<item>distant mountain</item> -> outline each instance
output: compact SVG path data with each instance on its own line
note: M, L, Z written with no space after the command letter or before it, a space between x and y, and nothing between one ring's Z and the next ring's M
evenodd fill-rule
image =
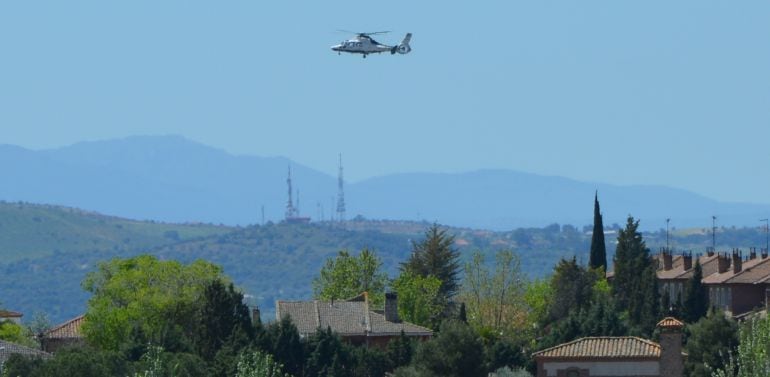
M336 192L336 178L280 157L237 156L175 136L145 136L115 140L79 143L65 148L36 151L5 145L0 147L0 163L3 167L0 199L62 204L131 218L178 222L194 221L242 225L260 223L262 205L268 220L282 219L287 198L286 173L291 164L295 190L299 190L301 214L317 219L321 216L329 217ZM416 173L382 176L346 185L348 219L358 215L373 219L427 220L457 226L501 230L524 226L544 226L551 223L589 224L592 220L592 201L594 192L598 190L606 224L623 223L629 213L641 219L643 228L656 229L665 224L665 218L673 218L672 225L680 227L711 226L711 215L717 215L719 224L738 225L757 225L757 219L767 217L770 212L770 205L761 205L719 202L688 191L658 186L619 186L503 170L484 170L457 174Z

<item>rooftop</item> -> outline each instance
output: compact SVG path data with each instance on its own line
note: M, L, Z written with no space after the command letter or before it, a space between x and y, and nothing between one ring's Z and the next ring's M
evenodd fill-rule
M46 332L46 338L51 339L75 339L82 338L83 336L81 331L81 327L84 321L85 317L84 315L81 315L68 321L58 325L52 328Z
M660 345L652 341L636 337L625 336L627 337L588 337L582 338L539 351L532 355L536 358L597 358L606 359L645 358L656 359L660 357Z
M23 356L44 358L46 359L51 357L51 354L39 350L24 346L0 340L0 365L4 364L13 354L19 354Z

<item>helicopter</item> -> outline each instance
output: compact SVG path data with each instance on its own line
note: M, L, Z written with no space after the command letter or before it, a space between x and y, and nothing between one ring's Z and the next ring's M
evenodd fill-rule
M344 41L339 44L332 46L331 49L341 55L342 52L357 54L362 54L364 59L369 54L375 53L390 52L392 55L397 53L402 54L406 54L411 51L410 42L412 35L411 33L407 33L401 43L393 46L389 46L378 42L370 36L375 35L389 33L388 31L384 31L365 33L355 33L341 30L339 31L356 34L354 38Z

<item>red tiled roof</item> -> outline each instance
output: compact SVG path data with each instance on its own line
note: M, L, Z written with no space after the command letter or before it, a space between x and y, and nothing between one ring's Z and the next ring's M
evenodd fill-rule
M49 330L46 334L46 338L52 339L79 338L83 337L81 330L81 328L85 318L83 314L77 317L72 319Z
M643 358L660 358L660 345L654 342L641 338L628 336L626 337L590 337L582 338L534 353L533 356L537 358L600 358L604 359Z
M684 324L680 321L672 317L666 317L657 324L656 326L661 328L668 329L680 329L684 327Z

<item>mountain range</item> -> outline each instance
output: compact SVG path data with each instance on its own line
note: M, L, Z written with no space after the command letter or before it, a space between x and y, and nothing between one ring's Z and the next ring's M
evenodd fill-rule
M3 167L0 200L48 203L87 209L122 217L160 221L236 225L258 224L262 221L262 207L267 221L282 220L287 200L287 169L291 167L295 201L299 197L301 214L315 219L329 219L337 193L337 178L282 157L266 157L235 155L176 136L138 136L121 139L80 143L56 149L32 150L10 145L0 145L0 163ZM598 192L606 224L623 223L629 214L642 220L642 228L659 229L668 217L676 227L710 227L714 214L721 225L757 225L757 219L768 217L770 205L721 202L689 191L663 186L624 186L579 181L562 177L546 176L509 170L481 170L462 173L411 173L387 175L354 182L346 182L345 191L348 219L358 215L371 219L425 220L455 226L500 230L560 223L581 226L592 222L593 195Z

